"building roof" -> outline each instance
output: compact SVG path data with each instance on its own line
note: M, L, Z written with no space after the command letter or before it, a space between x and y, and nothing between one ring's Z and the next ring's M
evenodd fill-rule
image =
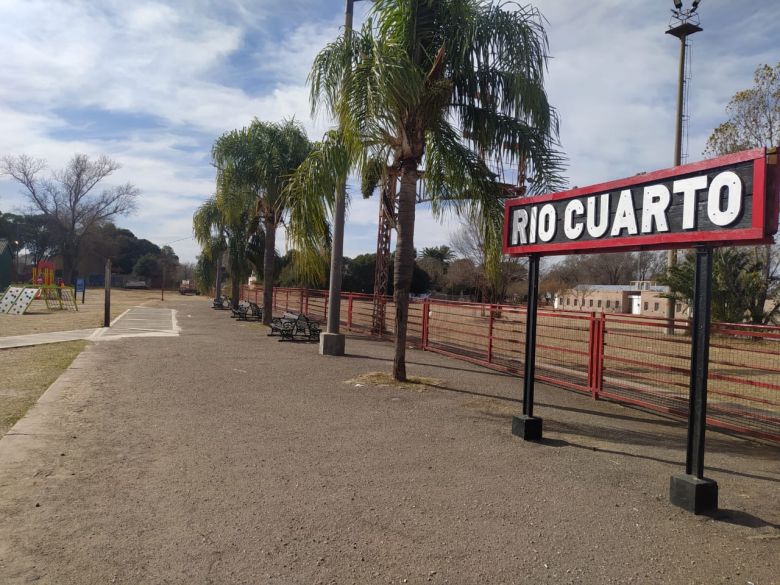
M632 285L611 285L589 284L580 284L574 287L574 290L580 291L601 292L640 292L644 291L657 292L669 292L669 288L665 286L655 285L649 286L642 288Z

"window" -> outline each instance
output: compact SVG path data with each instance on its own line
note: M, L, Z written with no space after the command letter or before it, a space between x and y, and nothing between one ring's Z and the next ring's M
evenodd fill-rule
M578 299L576 298L575 297L573 305L576 306L577 306L578 302Z
M681 312L682 311L682 307L681 303L677 303L676 306L676 310L677 312Z
M593 307L593 299L590 299L589 302L589 306L592 307Z
M650 303L646 302L645 301L643 306L645 311L649 310L648 309L649 304Z
M659 309L659 304L660 303L656 302L654 304L654 311L658 311Z
M606 308L610 308L610 305L611 301L610 300L606 300Z
M566 300L566 304L569 305L571 304L571 298L567 298Z
M620 300L616 300L615 303L615 308L618 309L620 308Z
M599 300L597 302L597 307L600 308L601 308L602 304L602 302L603 301Z

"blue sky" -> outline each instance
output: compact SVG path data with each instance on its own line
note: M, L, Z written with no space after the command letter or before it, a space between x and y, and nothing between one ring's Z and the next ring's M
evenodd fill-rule
M116 0L4 0L0 5L0 155L25 153L48 160L51 169L60 167L75 153L108 154L124 165L111 181L131 181L143 191L137 212L117 223L159 244L171 242L183 260L193 260L199 249L190 236L193 209L213 192L214 174L209 162L210 145L221 132L246 125L254 117L270 120L296 116L316 140L329 125L328 119L310 119L306 76L315 53L336 35L343 22L343 0L199 0L156 2ZM547 19L551 56L548 81L550 97L562 120L561 140L569 161L569 184L580 186L670 166L672 160L678 41L665 34L673 1L592 0L585 2L542 0L535 3ZM724 117L725 105L736 90L750 86L756 65L780 61L775 25L780 21L780 3L763 0L704 0L699 7L704 31L692 37L692 84L690 90L690 160L700 159L707 136ZM350 256L375 250L377 200L362 200L359 194L351 200L344 251ZM456 217L438 223L427 209L419 209L415 239L417 248L448 243L450 234L460 226ZM22 210L24 202L14 185L0 177L0 211ZM356 3L356 25L364 18L370 3Z

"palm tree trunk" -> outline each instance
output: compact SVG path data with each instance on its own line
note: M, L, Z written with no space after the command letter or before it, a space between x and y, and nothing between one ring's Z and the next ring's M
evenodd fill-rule
M268 219L264 219L265 237L265 241L263 277L263 323L267 325L271 323L273 307L273 294L274 260L276 225Z
M239 272L234 264L231 268L231 305L233 309L237 309L239 304L240 287L241 283L239 276Z
M416 197L416 189L418 174L416 164L403 167L402 171L398 202L397 229L397 240L394 271L394 299L396 308L395 321L395 351L393 371L393 378L399 381L406 381L405 357L409 303L409 295L414 266L414 232Z

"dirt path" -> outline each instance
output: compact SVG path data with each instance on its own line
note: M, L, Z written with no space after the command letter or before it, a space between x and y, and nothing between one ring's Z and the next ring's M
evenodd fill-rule
M410 373L443 380L442 387L421 392L344 383L365 372L390 369L391 344L348 339L348 359L319 357L315 345L279 343L256 324L238 324L202 303L175 301L164 304L177 310L181 337L124 339L90 346L25 419L0 441L0 583L92 584L319 583L733 583L780 584L780 450L714 433L708 434L708 474L720 483L722 513L715 519L692 516L668 504L668 477L682 468L685 428L679 423L545 386L538 388L538 414L545 418L546 442L529 445L510 435L510 417L519 410L520 380L425 353L409 351Z

